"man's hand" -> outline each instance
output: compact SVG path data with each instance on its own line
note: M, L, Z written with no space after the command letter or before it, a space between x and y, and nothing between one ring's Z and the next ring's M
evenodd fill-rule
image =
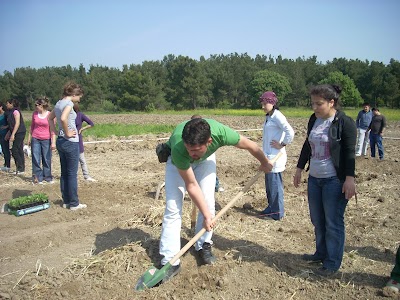
M203 226L207 231L211 231L215 225L215 222L213 222L211 217L207 218L204 218Z
M273 168L273 165L269 159L267 163L268 164L264 164L260 165L259 170L264 172L267 173L271 172Z

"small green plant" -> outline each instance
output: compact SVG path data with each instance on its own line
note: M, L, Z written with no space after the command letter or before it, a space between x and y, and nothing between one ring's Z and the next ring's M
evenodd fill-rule
M38 193L40 194L34 194L26 196L22 196L17 198L11 199L7 204L9 209L14 210L20 209L24 207L28 206L34 203L36 204L40 204L47 203L48 201L48 197L47 195L43 193Z

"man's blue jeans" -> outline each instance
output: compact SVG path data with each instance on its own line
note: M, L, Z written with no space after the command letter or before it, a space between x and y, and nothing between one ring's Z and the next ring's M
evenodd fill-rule
M376 153L376 150L375 145L377 146L378 150L379 158L382 159L384 158L384 150L382 142L382 136L379 134L370 133L370 143L371 153L371 157L375 157Z
M62 196L64 204L68 204L72 207L79 206L79 201L77 191L78 187L77 182L77 176L79 160L79 143L70 141L61 137L57 137L56 146L60 157L61 173L60 183Z
M309 175L308 184L308 198L311 221L314 226L315 230L316 248L315 257L320 258L323 262L323 266L330 270L336 271L340 268L344 252L345 234L344 213L348 202L345 198L345 194L341 192L343 184L337 177L323 178L316 178Z
M37 180L38 182L42 182L43 180L50 181L52 180L51 167L52 152L51 147L51 139L45 140L41 140L34 138L31 139L32 161L32 171L33 175ZM40 166L43 165L43 168Z
M278 220L284 217L284 191L283 186L282 173L281 172L277 173L265 173L265 184L268 206L265 211L264 209L265 214L274 219Z

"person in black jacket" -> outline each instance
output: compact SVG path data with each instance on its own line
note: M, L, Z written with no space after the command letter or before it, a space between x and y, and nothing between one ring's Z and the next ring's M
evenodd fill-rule
M6 102L6 106L8 110L7 120L9 127L9 131L6 137L12 145L11 152L14 158L16 167L16 175L23 175L25 172L25 158L23 149L26 130L22 114L19 108L19 101L16 99L11 99Z
M322 267L314 271L318 275L326 277L334 275L340 268L344 251L345 233L344 214L348 202L355 194L355 147L357 134L356 123L337 108L341 91L340 86L324 84L313 87L310 92L312 108L314 112L309 119L307 137L303 145L297 165L297 169L294 178L294 184L297 188L301 181L302 172L308 162L309 166L308 191L308 198L311 221L315 228L316 250L314 254L303 254L303 259L309 262L322 262Z

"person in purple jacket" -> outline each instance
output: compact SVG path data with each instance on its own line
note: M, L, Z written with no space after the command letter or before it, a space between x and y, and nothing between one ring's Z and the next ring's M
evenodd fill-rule
M84 154L84 148L82 134L83 131L90 128L94 126L94 124L89 117L88 117L80 111L78 102L74 104L74 109L77 115L75 122L79 137L79 149L80 153L79 158L79 162L81 166L82 172L85 180L91 182L96 182L97 180L93 178L89 175L89 171L88 168ZM86 126L82 127L84 121L88 124Z

